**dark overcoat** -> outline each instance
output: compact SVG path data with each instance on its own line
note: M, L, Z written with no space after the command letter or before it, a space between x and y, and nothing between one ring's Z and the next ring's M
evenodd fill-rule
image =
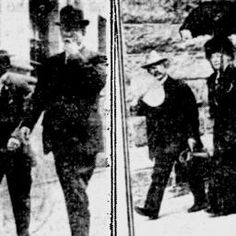
M0 143L0 148L4 151L6 148L7 143L11 135L20 123L25 114L25 107L26 101L24 98L26 94L26 92L23 88L19 88L13 84L9 85L3 85L0 92L0 129L1 134Z
M173 144L177 144L180 149L184 150L187 146L187 139L191 137L196 139L200 145L199 130L198 110L195 98L190 88L184 83L178 80L175 80L169 77L168 77L164 84L165 98L164 103L157 107L151 107L146 104L140 99L138 106L137 114L140 115L146 116L147 128L148 143L150 154L155 156L159 148L163 149Z
M32 97L33 109L28 115L23 124L32 128L41 112L45 110L43 122L43 139L45 151L57 151L61 149L67 149L70 153L70 147L77 146L77 153L82 153L90 155L94 155L101 150L103 142L101 125L101 119L98 113L98 97L105 84L105 72L106 58L98 53L92 52L84 48L81 53L86 60L76 59L66 61L64 52L51 57L47 59L39 70L38 77L38 82L34 93Z
M9 193L10 194L12 206L16 224L16 228L18 235L28 235L28 231L30 219L30 192L32 180L31 175L32 160L28 154L24 152L22 144L21 147L15 151L7 151L7 143L12 134L18 126L25 114L25 109L26 101L25 97L27 93L27 89L20 88L12 83L9 85L4 84L0 91L0 184L5 174L7 180Z
M188 85L180 81L168 77L164 83L165 99L161 105L156 107L151 107L145 103L141 98L138 107L138 115L142 115L146 116L149 155L155 162L152 175L152 181L147 194L144 208L150 210L154 216L158 216L161 203L166 185L167 185L170 174L174 164L178 159L180 153L188 147L188 138L193 138L198 142L196 148L200 148L202 145L200 140L199 131L198 109L195 98ZM205 202L204 183L203 178L197 164L189 164L187 172L190 188L194 195L195 202L200 203Z
M212 209L215 213L228 214L236 211L236 205L235 201L236 195L236 174L235 176L236 168L236 162L235 158L236 146L236 108L235 104L236 98L236 69L230 65L218 77L216 71L207 79L209 104L210 108L210 114L214 121L214 127L213 131L214 139L214 155L211 164L211 176L209 188L209 202Z
M208 88L208 94L210 110L210 114L214 121L215 122L214 127L214 140L215 152L219 152L222 153L228 150L232 149L236 150L236 107L235 103L236 99L236 68L229 66L220 76L218 79L218 82L216 82L217 75L215 71L207 80Z

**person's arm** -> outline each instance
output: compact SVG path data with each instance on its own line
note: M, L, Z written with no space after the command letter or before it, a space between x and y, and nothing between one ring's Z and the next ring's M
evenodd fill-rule
M0 90L4 85L7 86L13 86L17 88L25 90L26 93L31 93L32 91L32 87L37 83L37 79L35 77L27 75L21 74L14 72L9 72L11 71L4 73L0 78Z
M92 97L98 95L105 85L106 81L106 56L101 55L97 54L98 55L94 55L89 58L85 59L86 58L74 58L69 60L68 64L69 67L73 68L73 71L77 72L79 76L78 85L79 93Z
M214 118L215 108L214 95L214 93L213 89L214 91L213 85L214 87L213 80L214 82L214 78L213 76L215 75L211 75L208 79L207 77L207 82L208 96L208 100L209 112L210 118Z
M50 88L50 81L48 77L48 66L45 62L38 70L38 80L33 93L31 97L23 119L22 122L21 127L28 127L32 132L32 130L38 119L40 115L45 108L46 104L49 102L50 98L50 94L54 92Z
M85 66L85 71L86 71L88 75L88 79L87 81L88 85L95 93L99 93L103 88L105 86L106 80L106 74L107 60L106 56L102 55L98 55L88 60L88 62Z
M14 117L16 128L12 133L9 138L7 145L7 150L14 150L18 148L22 145L22 137L19 131L21 126L22 120L25 116L25 106L27 101L31 95L37 82L37 78L27 75L8 71L1 76L0 81L1 86L0 87L0 102L2 107L2 111L0 116L6 117L8 113L11 109L14 109ZM22 130L22 135L30 131L29 128L24 127ZM8 102L12 99L13 106Z
M144 103L142 101L142 97L136 102L135 106L133 103L130 107L130 110L131 116L146 116L146 110L144 106Z
M202 148L202 143L200 138L199 125L199 114L197 105L195 97L192 91L188 85L184 84L182 87L182 108L184 112L184 116L186 127L188 142L190 149L198 148Z

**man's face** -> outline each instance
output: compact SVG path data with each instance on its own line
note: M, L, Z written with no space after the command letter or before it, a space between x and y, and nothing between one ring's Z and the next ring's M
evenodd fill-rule
M84 29L80 29L76 30L73 30L69 31L61 30L62 39L64 43L64 47L65 51L69 54L73 54L77 52L82 45L83 47L83 41L85 33Z
M161 63L159 64L153 65L148 68L148 72L152 75L158 80L162 80L167 74L167 68L165 64L166 63Z
M225 70L228 65L232 62L232 58L229 55L218 52L214 52L216 53L213 53L209 59L211 65L214 70L218 70L222 69Z

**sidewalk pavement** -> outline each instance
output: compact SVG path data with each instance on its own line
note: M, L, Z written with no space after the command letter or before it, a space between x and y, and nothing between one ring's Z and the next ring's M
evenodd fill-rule
M54 179L53 181L41 184L37 183L33 185L31 193L32 199L32 216L30 232L32 236L70 236L70 233L63 195L61 187L57 179ZM90 203L91 223L90 232L90 236L110 236L110 168L97 168L90 182L87 190ZM1 215L2 223L0 219L1 232L0 235L9 236L15 236L15 227L13 218L11 204L6 186L4 189L0 189L1 193Z
M135 236L207 236L211 235L218 236L236 236L236 214L232 214L227 216L216 217L212 217L203 210L195 213L187 213L187 209L193 205L193 198L192 193L188 190L182 192L182 195L175 191L175 186L172 185L166 188L160 211L160 218L156 220L150 220L146 217L138 215L134 210ZM149 186L151 181L151 177L153 162L148 159L148 147L143 147L141 148L136 148L130 149L130 164L132 183L133 200L134 206L143 206Z
M160 214L160 218L156 220L149 220L148 218L138 215L135 211L134 215L135 229L135 236L146 236L144 235L153 236L207 236L211 235L218 236L236 236L236 214L226 216L216 217L212 217L203 210L195 213L187 213L187 209L193 204L193 198L191 193L181 196L177 197L173 197L173 193L171 193L167 188L161 207Z

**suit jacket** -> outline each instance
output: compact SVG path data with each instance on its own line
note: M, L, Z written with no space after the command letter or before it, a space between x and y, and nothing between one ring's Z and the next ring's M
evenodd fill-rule
M94 154L101 150L103 141L101 135L101 120L98 113L98 100L99 94L105 84L105 68L106 58L98 53L92 52L84 48L82 53L86 60L86 62L76 59L65 61L65 54L64 52L51 57L46 60L38 71L38 83L32 98L33 109L29 112L22 125L32 128L36 122L41 112L45 110L43 122L43 139L46 153L52 149L65 148L72 142L79 147L78 152L83 152L88 154Z
M184 83L178 80L175 80L170 77L168 77L164 84L165 98L164 103L157 107L151 107L146 104L140 99L138 105L137 114L146 116L147 128L148 143L150 151L154 151L158 148L165 148L173 144L177 144L180 148L186 148L187 144L187 139L191 137L195 138L201 147L201 143L199 133L199 129L198 110L194 95L189 87Z
M236 135L236 107L235 103L236 99L236 70L234 67L228 66L225 71L221 73L220 77L218 79L218 85L216 85L216 81L217 75L215 71L207 80L208 90L208 97L210 109L210 114L212 118L213 118L215 122L214 127L214 141L216 150L220 151L221 150L223 151L227 149L231 149L235 145Z
M0 147L2 148L6 148L6 145L13 132L17 127L24 116L25 114L25 109L26 101L24 98L26 94L25 90L21 88L18 88L12 84L8 86L4 85L1 90L0 95L0 132L1 133L0 140Z

